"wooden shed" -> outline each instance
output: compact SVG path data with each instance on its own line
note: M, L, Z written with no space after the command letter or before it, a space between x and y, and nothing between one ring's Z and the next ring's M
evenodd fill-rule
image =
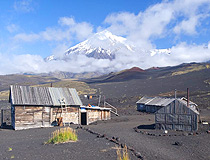
M161 108L166 106L171 103L174 99L175 98L171 98L155 97L142 97L139 101L135 102L137 103L137 110L140 111L145 112L154 113Z
M83 105L75 89L73 88L65 88L43 87L35 87L23 86L11 85L10 88L10 98L9 98L11 105L11 121L12 127L16 130L31 128L48 127L53 126L56 122L57 118L62 117L64 124L70 124L70 123L87 125L95 121L100 120L106 120L111 118L110 108L93 107L83 106Z
M156 112L155 115L155 125L157 129L172 130L192 131L196 131L198 128L198 119L199 113L196 108L197 106L195 103L191 102L190 102L188 106L187 103L186 99L182 98L183 99L175 99L170 103L167 106L163 107Z

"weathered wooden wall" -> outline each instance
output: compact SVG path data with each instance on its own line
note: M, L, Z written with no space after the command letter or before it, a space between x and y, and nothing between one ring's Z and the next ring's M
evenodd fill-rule
M12 116L12 125L15 130L27 129L30 128L49 127L51 126L53 122L57 120L57 118L62 117L63 119L63 123L67 123L80 124L81 122L81 112L80 107L67 107L63 110L59 107L52 107L36 106L38 107L32 106L12 106L11 110ZM111 114L109 110L93 109L87 109L87 124L93 123L94 122L98 120L107 120L111 118Z
M66 107L66 109L63 109L63 114L61 108L56 107L52 107L52 120L50 121L55 121L58 117L62 117L63 118L63 122L65 123L69 123L78 124L80 123L80 112L79 107Z
M88 118L87 123L88 121L87 125L88 124L92 123L98 120L106 120L111 119L111 114L109 110L98 110L88 109L87 112L87 116Z
M175 100L177 101L174 101L167 106L162 108L156 112L155 116L156 128L160 129L177 130L190 131L194 131L198 129L198 115L192 110L179 101Z
M89 109L91 110L87 110L87 124L93 123L94 122L98 120L101 120L101 111L99 110L93 110Z
M15 116L12 116L12 121L16 121L12 123L15 130L25 129L32 128L47 127L51 126L50 119L50 107L42 107L24 106L15 106L14 110Z
M101 110L101 116L102 114L101 119L102 120L106 120L111 119L111 112L108 110Z

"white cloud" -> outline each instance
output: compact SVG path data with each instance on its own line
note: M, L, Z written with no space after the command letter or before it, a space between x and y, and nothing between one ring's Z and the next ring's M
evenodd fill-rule
M76 25L71 29L74 34L76 35L76 39L78 39L80 41L84 40L90 36L91 34L92 36L93 31L93 29L92 25L89 24L85 22L81 23L79 23Z
M84 40L90 36L92 34L93 30L93 26L90 24L86 22L77 23L73 18L69 17L63 17L58 20L58 22L59 26L55 27L49 27L45 29L45 30L38 33L28 33L30 34L24 33L20 33L14 36L14 39L28 42L40 40L51 41L63 41L64 44L67 40L75 41L73 40L79 41Z
M41 40L52 41L62 41L66 39L70 39L71 37L70 32L67 30L63 30L59 28L58 29L56 28L47 28L45 31L41 32L38 34Z
M70 26L74 26L76 23L74 19L75 18L69 17L61 17L58 22L59 24L64 25Z
M174 32L177 34L179 34L183 32L190 35L193 34L197 33L196 32L196 27L195 29L198 19L197 17L191 17L191 18L187 20L183 20L181 23L174 27Z
M11 33L16 32L20 29L19 28L18 26L14 24L11 24L6 27L6 29Z
M178 37L184 35L192 36L199 35L198 27L209 17L210 11L210 0L176 0L172 1L166 1L156 4L137 14L127 12L113 13L107 16L104 21L105 25L108 25L107 29L113 33L119 35L123 35L140 47L144 49L151 49L155 48L154 40L169 36ZM83 55L77 55L71 56L67 61L61 60L45 62L41 56L28 54L22 55L10 55L0 54L0 67L5 69L0 72L2 74L25 72L33 72L38 73L58 71L65 71L77 73L84 72L95 72L93 71L107 72L116 71L136 66L143 68L147 68L155 66L166 66L177 65L182 63L210 61L210 42L206 48L205 45L191 45L183 42L178 44L177 44L171 48L171 54L157 54L151 57L148 52L140 50L130 53L122 51L116 54L116 58L112 61L105 59L97 60L99 59L89 58ZM76 22L73 17L61 17L58 21L58 25L54 27L49 27L37 33L20 33L15 35L14 38L17 41L22 41L31 42L40 40L52 42L53 40L57 44L51 52L57 57L63 57L66 50L73 40L81 41L84 40L93 34L94 26L86 22ZM99 25L98 30L104 29L104 27Z
M136 15L132 13L124 12L118 13L114 13L106 17L104 23L109 25L108 29L115 34L126 35L128 39L134 41L138 45L143 48L153 48L155 44L154 45L152 41L160 38L165 37L173 33L172 31L179 36L180 34L185 35L192 35L198 33L197 28L202 21L209 16L210 0L175 0L173 1L164 1L161 3L156 4L148 8L144 12L140 12Z
M17 34L12 38L17 41L19 40L23 41L30 42L40 39L40 35L32 33L30 34L21 33Z
M60 57L58 58L63 58L65 55L64 54L67 50L69 47L69 43L68 45L63 43L59 44L53 49L52 54L53 55L57 58Z
M99 59L89 58L84 55L73 55L67 59L63 60L49 61L46 62L41 56L37 55L32 55L28 54L22 55L10 55L0 54L0 67L5 69L0 71L0 74L5 74L25 72L44 73L52 72L57 71L63 71L76 73L87 72L102 72L106 73L108 72L117 71L133 67L133 66L137 66L144 69L149 68L155 66L163 67L164 66L170 66L177 65L182 63L197 62L202 62L210 60L210 51L209 44L207 48L205 45L188 45L185 43L181 43L171 48L171 54L166 54L162 53L151 56L149 52L141 51L131 52L129 53L122 50L116 54L116 58L111 61L107 59ZM57 54L58 57L60 57L67 47L67 46L60 44L60 46L55 49L53 53Z
M84 22L76 23L74 19L75 18L69 17L61 17L58 22L60 24L63 26L67 26L69 27L68 29L70 33L75 35L76 39L80 41L84 40L90 36L91 34L92 36L93 31L93 27L90 23Z
M27 13L33 11L34 11L33 2L33 0L17 0L15 1L13 6L16 11L21 12Z

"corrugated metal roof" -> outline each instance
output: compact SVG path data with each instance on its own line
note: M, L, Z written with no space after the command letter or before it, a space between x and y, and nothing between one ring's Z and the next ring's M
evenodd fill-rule
M75 104L82 104L81 100L78 95L76 89L72 88L69 88L69 90L71 94Z
M64 88L44 87L33 87L25 86L11 85L10 90L10 95L12 102L10 102L14 105L39 105L56 106L60 106L64 101L66 105L82 105L82 103L76 91L76 89L72 88Z
M158 106L162 106L162 107L166 106L175 100L175 98L171 98L155 97L142 97L139 101L135 102L138 103L146 105ZM189 104L189 108L196 113L199 114L199 113L196 108L197 107L197 103L196 105L195 103L190 101ZM179 98L176 100L178 100L184 104L186 106L187 106L187 102L186 98Z
M155 97L153 100L145 104L148 105L162 106L166 106L174 100L175 99L165 98Z
M145 104L155 98L153 97L142 97L139 101L135 102L138 103Z
M155 97L143 97L138 101L136 102L139 103L147 105L160 106L166 106L174 100L174 98L169 98Z
M197 105L198 104L194 104L196 103L190 101L189 103L189 107L187 106L187 102L186 99L180 98L182 99L177 99L184 104L186 106L193 111L197 114L199 114L198 110L196 109Z

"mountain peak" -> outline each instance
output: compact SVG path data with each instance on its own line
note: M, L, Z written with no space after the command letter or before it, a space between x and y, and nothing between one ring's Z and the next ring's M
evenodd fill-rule
M87 55L85 56L90 57L97 59L109 59L111 60L115 58L115 53L123 49L124 50L127 52L132 51L133 46L129 45L126 41L127 41L126 38L114 35L109 31L108 30L104 30L102 31L97 33L88 39L70 48L66 51L65 56L69 56L73 54Z
M144 72L144 70L138 67L133 67L127 71L131 72Z
M126 41L126 38L121 37L119 36L113 35L110 31L106 30L104 30L102 31L97 33L91 38L96 38L102 40L104 40L109 39L109 40L121 42Z
M104 35L108 37L108 36L112 36L113 35L110 31L106 30L104 30L95 34L96 35Z
M111 60L115 59L115 55L118 53L126 53L127 55L132 54L135 52L144 52L151 53L150 56L154 56L156 54L161 54L165 53L170 54L171 51L168 49L164 49L160 50L157 49L149 51L145 51L140 49L133 45L133 43L128 41L126 38L112 34L111 32L107 30L103 30L103 31L96 33L91 37L84 41L68 49L62 56L58 57L57 57L53 55L50 56L45 59L46 61L59 60L59 59L66 60L70 59L70 56L75 55L85 55L85 56L97 59L107 59Z

